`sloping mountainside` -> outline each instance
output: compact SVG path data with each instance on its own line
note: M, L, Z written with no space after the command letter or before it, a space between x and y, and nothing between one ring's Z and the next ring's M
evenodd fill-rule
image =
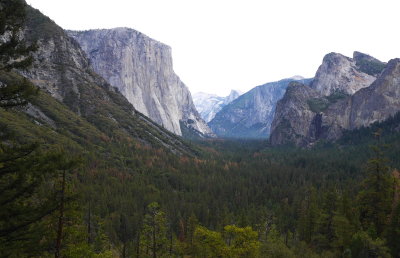
M235 90L231 90L230 94L225 97L218 96L214 94L210 94L202 92L200 92L193 94L193 100L196 107L201 116L207 123L210 122L221 109L228 104L239 97L242 93Z
M221 109L221 111L216 114L214 118L209 124L212 130L220 137L239 138L268 138L273 117L277 101L282 98L289 83L295 80L293 79L286 79L275 82L267 83L263 85L256 87L244 94ZM306 84L310 82L310 79L302 79L298 81Z
M213 136L212 132L201 118L194 105L189 90L174 72L173 67L170 47L152 39L141 33L132 29L124 28L116 28L105 30L75 31L68 31L68 34L78 42L87 55L94 70L120 91L137 110L168 130L178 135L183 135L183 132L192 132L202 136Z
M72 123L84 121L94 128L108 139L119 137L128 141L137 139L144 143L169 149L178 153L191 153L190 149L180 138L164 129L134 109L124 96L93 71L85 54L76 41L68 36L65 32L47 17L41 14L38 10L28 7L27 12L27 24L24 35L25 39L29 42L37 41L38 49L34 54L34 60L33 67L27 71L20 71L24 76L28 78L36 85L42 89L43 100L30 107L30 114L41 120L57 130L65 130L64 126L58 124L59 117L51 113L52 109L46 106L54 102L45 97L47 93L64 105L54 109L58 110L67 107L77 115L73 117L69 111L65 111ZM80 134L77 130L73 133Z
M318 70L311 86L301 85L291 85L278 105L272 126L270 140L273 145L291 143L304 146L313 143L319 139L336 140L341 137L344 130L351 130L362 127L368 126L372 123L385 120L399 111L399 84L398 59L391 60L388 64L356 51L352 60L339 54L332 53L325 56L323 63Z

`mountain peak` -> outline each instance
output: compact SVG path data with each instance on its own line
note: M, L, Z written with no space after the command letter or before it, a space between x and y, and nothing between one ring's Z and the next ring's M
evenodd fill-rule
M300 75L295 75L287 79L296 80L303 80L306 78Z
M222 97L215 94L211 94L202 92L200 92L193 94L193 99L194 103L202 118L207 122L211 121L218 112L225 106L237 98L243 93L237 90L231 90L230 94L226 97Z
M332 52L324 56L322 63L318 69L311 87L326 96L330 95L336 92L340 92L351 95L353 94L362 88L368 87L377 78L366 71L369 67L369 63L364 61L366 69L364 66L357 65L356 61L341 54Z

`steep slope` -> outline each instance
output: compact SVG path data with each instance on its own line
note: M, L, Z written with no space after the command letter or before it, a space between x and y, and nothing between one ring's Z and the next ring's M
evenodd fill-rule
M323 63L318 70L315 78L310 88L315 92L313 96L302 98L300 102L296 102L297 96L300 92L294 94L287 92L284 97L278 104L275 116L270 140L273 145L292 143L303 146L311 144L320 139L335 140L339 138L345 130L351 130L369 125L375 122L385 120L399 111L398 99L399 95L398 88L399 75L397 69L398 59L392 60L387 64L365 54L355 52L352 60L339 54L332 53L325 56ZM292 116L290 110L297 110L298 116ZM368 85L372 80L372 84Z
M63 29L58 26L47 17L42 14L37 10L27 7L27 24L24 36L27 41L37 41L38 49L34 55L34 63L32 69L20 72L40 88L67 106L84 120L88 122L107 137L111 139L124 139L129 142L136 139L156 147L163 147L177 153L191 153L190 148L180 139L173 134L163 129L135 110L125 97L92 70L84 52L76 41L64 33ZM47 119L43 116L44 102L32 107L34 111L30 114L40 117L42 121L57 121L57 117ZM56 122L49 125L61 130ZM82 134L78 130L73 133Z
M218 96L214 94L210 94L202 92L200 92L193 94L193 101L197 109L201 116L207 123L210 122L221 109L228 104L239 97L242 93L235 90L231 90L230 94L225 97Z
M168 130L178 135L182 135L182 126L188 127L192 131L204 136L211 136L212 132L197 112L188 89L173 71L171 52L170 47L158 42L135 30L126 28L117 28L106 30L72 31L67 33L78 42L86 53L94 70L103 77L113 86L117 87L120 91L137 110Z
M285 79L280 81L268 83L254 88L241 96L224 107L216 115L209 125L216 134L221 137L246 138L268 138L276 104L279 99L281 99L289 83L295 80L293 79ZM310 80L309 79L300 80L307 84Z
M275 117L271 125L271 130L270 141L274 144L281 144L294 143L297 145L305 145L304 140L307 139L307 140L316 138L314 127L317 122L318 124L318 117L308 104L308 100L322 97L321 93L320 93L308 86L298 82L291 82L287 88L283 98L277 102Z
M336 139L341 136L344 130L352 130L362 127L366 127L373 123L384 121L395 114L400 111L400 59L394 59L389 61L385 69L375 82L369 87L360 90L350 97L338 102L327 109L323 114L321 126L326 133L324 137L328 139Z
M366 54L356 51L353 54L353 59L356 63L357 68L361 71L365 73L376 77L382 72L386 65L386 63L382 62L379 60Z

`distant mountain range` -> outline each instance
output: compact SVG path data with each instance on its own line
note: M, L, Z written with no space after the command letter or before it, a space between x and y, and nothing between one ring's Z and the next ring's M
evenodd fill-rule
M256 87L234 100L230 103L222 108L208 124L211 128L219 137L238 138L263 138L265 139L269 137L270 129L274 114L276 104L283 96L289 83L293 81L299 81L306 84L311 82L311 79L305 79L299 76L294 76L296 77L281 80L276 82L272 82Z
M373 123L385 121L400 111L400 59L394 59L386 63L366 54L355 51L352 58L336 53L330 53L325 56L313 79L307 79L297 76L291 78L265 84L254 88L223 107L208 124L215 134L220 137L233 138L269 138L272 145L291 144L302 146L309 146L320 140L334 141L340 138L344 131L367 127Z
M31 70L19 72L54 98L66 105L69 109L105 134L115 131L146 142L166 147L176 152L187 152L186 146L174 136L194 137L214 137L214 133L220 137L270 139L271 144L276 145L293 143L302 146L309 146L320 140L333 141L341 137L344 131L368 126L376 122L382 122L400 111L400 59L394 59L386 63L366 54L355 51L352 58L336 53L327 54L313 79L305 79L298 76L258 86L244 94L233 90L226 98L204 93L194 94L194 101L188 89L173 71L171 54L169 47L134 30L126 28L84 31L65 31L38 11L28 7L27 25L24 37L28 42L37 41L38 49L34 56L35 62ZM41 105L31 105L28 110L29 114L53 127L57 127L57 117L48 116Z
M243 94L242 92L235 90L231 90L230 94L225 97L218 96L218 95L200 92L193 94L193 101L197 109L201 116L207 123L211 121L215 116L217 112L218 112L225 106Z

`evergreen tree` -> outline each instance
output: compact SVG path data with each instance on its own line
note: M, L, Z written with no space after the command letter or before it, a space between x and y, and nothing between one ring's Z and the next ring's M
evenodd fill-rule
M251 227L245 227L241 228L234 225L228 225L224 227L224 232L223 234L228 247L226 248L228 253L229 257L258 257L259 253L260 246L260 242L258 240L258 236L257 232L253 231Z
M60 160L57 166L57 170L61 172L59 182L59 186L57 190L56 200L58 213L57 216L57 231L55 251L55 258L61 257L62 242L64 237L65 220L66 206L70 198L67 193L67 173L71 173L71 172L79 163L78 159L73 159L69 160L65 158L65 155L62 155Z
M50 190L44 195L40 190L44 182L56 181L56 170L65 169L66 165L63 161L63 155L59 153L42 153L38 144L23 143L18 136L9 130L6 124L1 124L0 130L0 255L22 255L27 249L30 256L37 251L39 242L45 229L41 222L45 217L64 206L64 197L60 204ZM26 3L22 0L0 0L0 7L0 66L0 109L9 108L25 105L37 92L36 87L26 79L12 72L11 69L27 69L33 61L31 54L36 48L35 44L27 46L21 38L26 16ZM62 236L62 211L61 220L59 232Z
M193 250L193 245L194 235L196 228L198 225L198 221L195 215L193 214L188 218L187 227L187 234L186 241L190 242L189 243L189 250Z
M55 180L56 174L62 155L58 153L54 154L42 153L36 149L36 145L18 145L9 139L12 138L8 136L6 141L4 138L0 143L0 203L1 207L0 212L0 246L8 246L4 250L0 247L0 252L11 252L24 249L24 247L36 249L42 233L45 229L41 227L39 222L59 208L59 204L50 190L44 194L40 190L45 182Z
M388 222L388 219L392 209L393 193L393 187L394 183L393 178L388 171L389 171L388 162L383 153L382 146L376 145L372 147L375 154L375 157L369 160L368 165L368 175L362 184L362 190L358 195L358 199L360 214L360 220L364 229L370 233L371 237L375 238L382 235Z
M300 212L300 216L298 224L298 232L301 240L303 240L308 243L312 242L317 227L318 215L320 214L317 203L316 196L316 190L312 187L308 192L302 205Z
M133 231L132 227L128 218L125 214L121 214L120 217L120 227L118 233L119 240L122 242L122 258L129 257L128 252L128 246L129 242L133 239Z
M386 236L388 246L391 248L391 252L393 257L400 257L400 246L399 242L400 236L400 172L396 170L393 173L395 181L394 194L394 198L392 206L392 212L390 216L390 221L386 232L385 233L385 238Z
M206 228L201 226L197 226L194 235L195 257L200 257L204 258L209 257L228 257L227 248L222 237L221 233L209 230Z
M142 248L142 254L141 255L154 258L161 257L167 253L167 244L168 246L167 233L166 220L164 212L162 212L158 203L154 202L147 205L147 212L144 218L144 222L142 232L141 242Z

